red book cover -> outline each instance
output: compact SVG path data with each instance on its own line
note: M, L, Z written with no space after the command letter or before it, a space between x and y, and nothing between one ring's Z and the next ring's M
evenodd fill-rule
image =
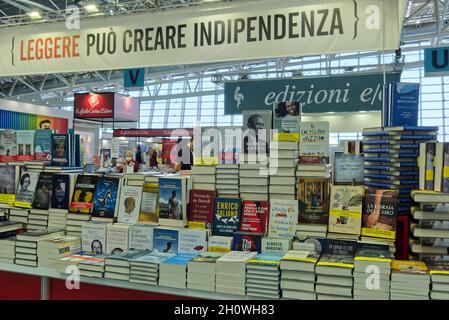
M270 210L269 201L256 201L244 200L243 203L242 211L241 226L240 231L245 232L261 233L266 234L267 232L268 219Z
M188 228L207 229L211 229L213 222L214 207L215 195L215 191L192 189L190 192L190 206L188 222Z

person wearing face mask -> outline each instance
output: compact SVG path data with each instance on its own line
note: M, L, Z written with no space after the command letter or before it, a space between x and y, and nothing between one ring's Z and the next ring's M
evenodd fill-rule
M132 156L132 152L128 150L128 151L125 152L125 160L122 165L123 167L123 172L126 172L126 168L128 167L132 167L135 169L132 171L137 172L138 169L138 167L136 171L136 161L135 163Z

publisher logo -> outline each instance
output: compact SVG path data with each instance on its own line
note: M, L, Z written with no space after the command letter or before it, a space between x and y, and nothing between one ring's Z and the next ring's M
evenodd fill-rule
M66 268L65 273L68 274L68 275L65 282L66 288L69 290L79 290L80 288L80 273L79 268L75 265L71 265Z

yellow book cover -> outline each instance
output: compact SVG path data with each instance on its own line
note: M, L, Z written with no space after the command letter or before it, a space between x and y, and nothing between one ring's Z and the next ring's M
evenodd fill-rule
M294 261L304 262L315 263L317 262L320 256L319 254L313 251L292 250L290 250L283 256L281 260Z
M317 266L327 266L345 268L353 268L354 266L354 258L353 256L345 255L327 254L323 254L317 264Z
M0 194L0 203L2 203L10 205L14 205L16 197L15 198L15 194Z
M330 210L329 213L329 232L360 235L361 231L362 209L364 190L363 186L331 186Z
M273 139L280 141L299 141L300 135L299 125L301 118L301 110L299 102L293 101L283 101L274 105L273 114Z
M423 262L419 261L397 260L393 260L391 265L392 271L393 272L407 273L416 274L428 274L429 269L428 271L427 265Z
M146 183L143 187L141 207L138 219L139 222L142 222L154 224L158 224L159 220L159 213L158 188L158 184L150 183Z

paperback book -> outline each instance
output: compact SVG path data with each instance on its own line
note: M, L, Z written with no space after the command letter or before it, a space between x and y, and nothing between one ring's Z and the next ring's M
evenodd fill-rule
M92 252L98 254L104 254L106 251L107 229L108 224L104 223L94 222L87 222L82 228L82 251L88 252Z
M53 178L51 173L41 172L39 175L39 179L36 188L32 205L33 209L47 210L50 208L51 200L52 188L52 184Z
M202 252L207 252L207 231L198 229L179 229L179 235L178 254L198 254Z
M52 158L51 162L52 166L70 166L71 162L70 157L70 151L71 145L69 145L69 135L63 134L52 134Z
M362 235L367 236L381 238L392 239L396 239L396 223L398 200L398 194L393 190L371 189L366 190L365 205L365 209L363 213L362 230Z
M121 182L120 178L112 177L100 177L97 182L95 189L94 196L92 216L96 217L105 218L113 218L117 216L117 201L119 198L120 182Z
M361 222L362 216L364 188L361 186L331 186L330 212L329 215L329 226L328 228L329 232L344 233L349 234L360 235L361 229Z
M179 234L179 230L159 227L155 227L153 231L153 250L156 252L177 254L178 252Z
M273 125L273 129L276 130L273 135L273 140L286 141L298 141L300 136L299 132L299 128L301 119L301 110L299 102L291 101L283 101L285 102L280 102L276 105L274 105L273 116L274 120Z
M259 253L261 253L261 243L263 235L263 234L259 233L241 232L236 232L233 236L233 246L232 250L235 251L255 251Z
M265 154L269 152L269 141L271 140L272 118L272 111L250 110L243 110L243 128L244 132L243 136L243 152L246 154Z
M280 238L291 238L295 235L296 229L296 224L298 220L298 201L294 200L282 200L272 199L270 202L270 208L269 237Z
M334 184L348 184L352 185L363 184L364 180L364 156L360 154L346 154L339 152L334 153Z
M125 223L136 223L138 220L141 205L142 191L142 187L132 186L125 186L121 188L121 191L119 205L118 218L118 222Z
M34 130L18 130L17 133L17 152L16 161L21 162L29 161L33 161L34 159Z
M329 163L329 122L317 121L303 122L300 123L300 133L299 156L299 164L325 164Z
M160 214L159 221L161 225L183 227L187 225L187 206L189 199L189 178L182 176L175 176L171 177L159 177L159 196Z
M91 214L93 207L93 198L98 177L94 175L78 175L76 181L72 198L69 209L69 213L76 213Z
M213 235L232 236L234 232L238 231L240 227L241 216L242 206L242 200L238 198L237 199L229 198L216 198L215 201L214 217L213 228Z
M270 212L270 203L267 201L258 201L244 200L242 207L242 215L241 222L240 231L244 232L259 233L266 235L268 230L268 220Z
M159 219L159 207L158 196L159 198L158 184L154 183L146 183L143 185L142 196L141 207L138 221L148 224L158 225Z
M15 201L16 197L16 184L18 172L19 171L18 167L11 165L0 165L0 203L4 203L6 204L13 205Z
M35 131L35 138L34 143L35 151L34 149L35 156L35 160L40 161L51 161L52 151L52 130L46 129L39 129Z
M196 229L212 229L214 214L215 191L193 189L190 192L190 202L188 222L188 227Z
M329 179L300 178L298 185L298 196L299 208L298 223L303 224L316 224L327 225L329 217L329 207L328 203L329 197Z
M35 172L23 172L20 178L16 194L15 206L20 207L27 208L31 208L36 188L39 178L39 173Z
M17 159L16 158L18 152L17 145L17 130L7 129L5 130L0 130L0 162L13 162Z
M52 181L51 208L64 210L68 210L69 208L71 192L71 176L67 174L53 174Z

